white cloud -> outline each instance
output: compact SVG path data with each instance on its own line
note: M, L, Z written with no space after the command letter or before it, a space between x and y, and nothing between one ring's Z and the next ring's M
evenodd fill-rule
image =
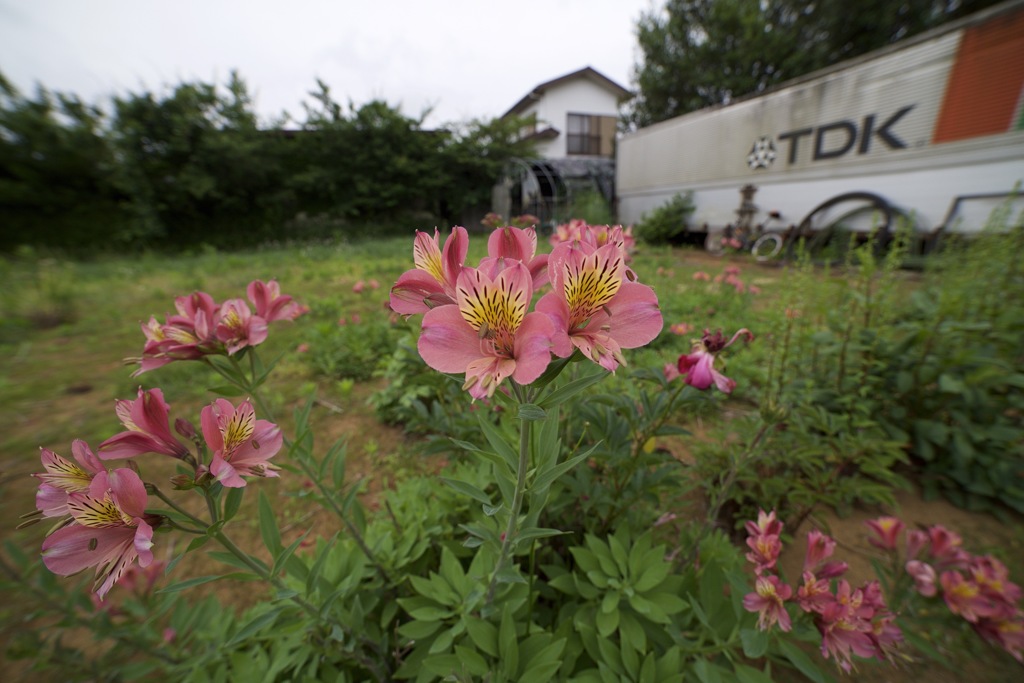
M652 0L522 0L506 3L466 0L298 0L291 2L260 0L180 0L158 3L123 0L34 0L31 4L0 0L0 69L19 87L27 91L37 83L96 102L109 94L155 90L187 79L224 82L232 69L237 69L255 94L259 114L266 120L286 110L301 121L301 104L319 77L331 86L333 97L344 104L381 98L413 117L432 106L429 124L501 115L536 84L589 65L628 88L636 57L635 24L641 13L652 8Z

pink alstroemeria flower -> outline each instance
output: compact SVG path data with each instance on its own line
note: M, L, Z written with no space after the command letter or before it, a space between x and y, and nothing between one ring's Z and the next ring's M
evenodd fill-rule
M663 323L657 297L651 287L626 280L627 270L622 242L613 242L596 249L584 242L562 243L555 247L549 258L549 273L553 290L539 300L536 310L547 314L555 324L554 354L566 358L577 348L589 359L612 372L625 363L621 350L625 348L637 348L650 342L660 333Z
M957 614L969 622L976 623L983 618L998 617L1002 611L999 599L995 599L972 579L966 579L957 571L945 571L939 576L943 592L943 597L947 606L953 614Z
M228 354L232 355L244 348L250 346L256 346L263 342L268 337L267 321L257 315L253 315L247 303L241 299L230 299L221 305L216 327L216 333L219 340L225 344Z
M913 578L916 590L923 596L931 597L937 594L937 575L935 570L930 564L916 560L906 562L905 569L909 575Z
M41 448L41 462L45 472L32 475L41 481L36 496L36 506L44 517L58 517L70 514L67 505L69 494L89 492L94 497L102 495L107 486L106 469L102 463L91 450L85 441L75 440L72 445L72 452L75 462L71 462L48 449Z
M127 468L119 468L106 474L108 488L101 497L85 493L71 493L67 505L74 522L53 532L44 542L42 548L43 562L49 570L59 575L68 576L93 566L97 567L96 593L101 599L120 578L131 563L137 558L142 567L148 566L154 557L151 552L154 517L145 515L147 497L144 484L135 472Z
M775 510L769 512L759 509L757 521L746 521L745 528L749 536L768 535L779 535L784 525L777 518Z
M308 312L308 308L295 302L291 296L281 295L279 283L273 279L265 283L259 280L252 281L247 287L247 297L255 308L258 317L269 323L280 320L293 320Z
M176 315L168 316L162 325L152 316L150 322L142 324L142 330L147 340L143 350L140 367L132 376L136 376L176 360L196 360L207 354L222 352L224 346L217 340L214 327L220 308L210 295L203 292L196 292L189 296L175 298Z
M414 243L414 268L402 274L391 289L390 308L401 315L410 315L424 313L436 307L455 303L455 288L468 251L468 233L464 227L455 226L445 242L443 254L439 246L439 232L436 228L432 238L425 232L417 231Z
M755 612L759 614L758 623L759 630L766 631L778 622L781 630L787 632L791 630L791 619L785 608L784 602L792 596L792 588L781 582L777 575L758 576L755 582L755 592L746 595L743 600L743 607L750 612Z
M536 312L526 313L532 297L532 276L523 262L514 261L493 280L481 270L466 267L459 277L456 293L458 305L433 308L424 316L418 347L421 356L430 367L442 372L465 373L465 388L475 400L491 397L498 386L508 376L522 386L531 383L543 373L550 361L551 338L554 333L553 325L546 315Z
M872 628L871 622L851 614L847 606L839 601L824 606L818 625L822 638L821 651L824 658L833 658L838 666L847 673L852 670L852 655L870 659L878 654L871 636Z
M777 560L782 548L780 536L772 535L755 535L747 538L747 545L751 548L751 552L746 554L746 559L755 565L755 573L759 576L775 567Z
M547 269L549 258L547 254L536 254L538 239L534 228L521 228L506 226L494 230L488 238L488 258L495 259L516 260L526 265L533 279L533 287L535 291L548 282L549 278ZM483 270L487 270L486 259L478 267Z
M115 435L101 443L98 449L102 459L127 458L146 453L162 454L181 459L189 455L189 450L171 432L169 420L169 405L165 402L161 389L144 390L139 387L137 400L117 400L115 404L115 412L126 430Z
M244 401L236 408L227 399L217 399L214 403L204 408L201 413L201 427L205 440L213 455L209 470L212 475L226 487L238 488L247 485L242 475L265 477L277 477L277 468L268 461L277 454L283 444L283 437L279 428L267 420L256 420L254 408L249 401Z
M865 524L873 531L873 536L869 537L868 541L873 545L884 550L896 550L898 537L905 527L905 524L897 518L889 516L884 516L876 519L866 521Z
M726 342L720 330L712 335L709 330L705 330L701 340L694 343L690 354L680 355L677 364L679 375L683 377L686 383L700 390L705 390L714 385L721 391L728 394L736 387L735 381L725 376L713 368L713 364L717 354L734 343L742 336L748 342L754 339L753 334L744 328L736 332L730 340Z

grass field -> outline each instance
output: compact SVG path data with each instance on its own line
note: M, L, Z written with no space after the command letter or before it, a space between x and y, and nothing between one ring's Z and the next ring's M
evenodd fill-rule
M0 535L29 554L37 553L43 530L38 526L15 532L17 516L32 510L36 481L27 475L40 469L38 450L41 446L68 455L72 439L82 438L93 446L121 429L113 411L115 399L133 398L138 387L161 387L174 416L187 416L198 424L199 408L213 400L208 388L220 383L216 375L193 362L175 363L134 378L124 359L139 355L144 342L139 324L172 311L174 298L202 289L218 300L243 296L247 282L275 278L283 291L309 307L309 314L291 323L275 323L260 352L263 359L281 357L266 397L286 433L293 413L315 391L313 422L320 449L341 438L347 442L350 479L358 482L371 509L377 492L401 477L443 469L450 456L444 453L427 456L419 450L423 438L382 423L367 400L387 382L379 375L357 380L324 374L318 362L341 320L351 329L396 326L385 307L389 286L412 264L411 238L266 248L246 252L109 258L81 263L27 254L5 261L0 339L0 407L4 428L0 434L0 504L9 523ZM701 443L726 443L735 437L730 422L758 410L755 395L770 378L773 356L792 306L816 296L822 317L855 275L845 272L801 272L772 265L759 265L741 256L717 257L686 249L642 246L631 266L658 293L666 328L650 347L626 353L630 367L659 369L689 350L690 340L704 328L751 329L759 339L735 355L727 369L739 386L722 409L678 418L697 438L663 443L681 461L701 457ZM999 526L990 515L961 512L942 502L924 503L915 492L898 494L901 507L923 523L946 517L969 533L977 551L998 547L1015 572L1024 562L1019 519ZM281 482L254 484L275 500L287 542L307 531L328 536L330 520L303 503L304 480L285 472ZM863 545L851 523L829 510L819 515L850 549ZM217 595L239 608L260 597L245 585L217 584ZM889 275L896 284L887 295L903 297L922 284L920 274L901 272ZM19 605L7 603L0 611L7 639L18 630ZM195 552L179 566L180 578L203 573L203 556ZM146 466L150 479L173 474L172 462ZM254 518L240 539L258 546L258 532ZM739 270L734 276L742 286L714 280L729 267ZM876 511L845 508L858 523ZM482 255L484 239L471 240L471 258ZM678 335L669 327L675 324L688 324L692 330ZM810 358L790 358L790 364L810 363ZM386 362L390 349L383 349L378 360ZM708 273L709 280L693 278L697 272Z

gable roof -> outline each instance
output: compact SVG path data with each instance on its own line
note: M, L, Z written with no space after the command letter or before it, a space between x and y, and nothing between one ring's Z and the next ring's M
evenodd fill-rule
M518 114L525 110L531 104L542 97L545 91L573 80L583 78L591 81L615 95L617 100L621 102L632 97L633 93L626 88L613 81L588 65L581 69L535 86L533 90L526 95L508 110L502 117Z

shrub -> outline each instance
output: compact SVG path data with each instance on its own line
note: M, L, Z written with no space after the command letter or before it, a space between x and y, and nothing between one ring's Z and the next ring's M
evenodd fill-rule
M688 229L688 222L695 209L692 199L692 193L678 193L670 201L646 215L636 227L636 234L639 239L649 243L670 243L678 240Z

